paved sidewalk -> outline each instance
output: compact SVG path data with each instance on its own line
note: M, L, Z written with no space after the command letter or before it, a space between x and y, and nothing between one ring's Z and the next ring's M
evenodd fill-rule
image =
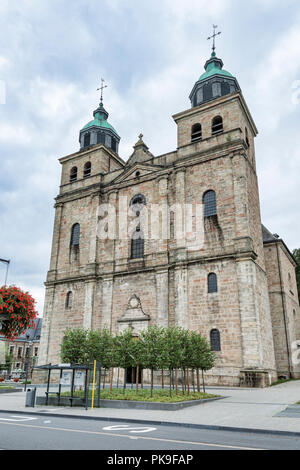
M74 407L62 407L56 408L43 406L32 408L25 408L25 392L6 394L0 394L0 410L16 412L44 412L82 417L97 417L131 419L165 422L220 426L266 430L300 432L300 419L285 416L281 417L276 415L300 400L300 381L294 381L265 389L208 388L208 393L215 393L227 397L222 400L207 403L180 410L172 411L144 410L124 410L106 408L90 410ZM44 390L40 389L39 394L44 394Z

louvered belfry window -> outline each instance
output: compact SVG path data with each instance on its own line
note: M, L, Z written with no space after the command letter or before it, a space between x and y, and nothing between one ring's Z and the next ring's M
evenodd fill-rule
M70 182L76 181L77 179L77 167L73 167L71 170L70 175Z
M215 273L210 273L208 276L208 293L214 293L218 292L217 277Z
M221 116L218 116L214 118L212 122L212 135L216 135L223 132L223 120Z
M71 246L79 246L80 240L80 226L77 222L72 228L71 241Z
M210 333L210 338L211 350L214 351L221 351L221 343L220 334L219 330L215 329L212 329Z
M192 141L199 140L203 139L202 138L202 129L201 124L197 124L199 123L192 125L192 133L191 137Z
M211 190L210 190L205 193L203 197L204 211L204 217L208 217L212 216L217 215L216 195L215 191Z
M84 167L84 178L90 177L91 175L91 162L87 162Z

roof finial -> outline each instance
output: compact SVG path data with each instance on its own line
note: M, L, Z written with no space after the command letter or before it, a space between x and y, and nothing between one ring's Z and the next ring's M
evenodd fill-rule
M103 92L104 88L108 87L108 85L104 85L105 80L102 77L101 80L101 87L97 89L97 91L101 90L100 106L102 104L103 106Z
M208 41L209 40L213 39L212 53L212 57L213 56L217 55L215 53L215 39L219 34L220 36L221 32L216 33L216 29L219 27L217 25L213 25L214 32L212 36L208 37Z

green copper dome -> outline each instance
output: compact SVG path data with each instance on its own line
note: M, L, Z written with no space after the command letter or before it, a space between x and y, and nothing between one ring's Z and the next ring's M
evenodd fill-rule
M108 114L104 108L102 103L101 102L98 108L94 113L94 119L88 122L81 130L86 130L94 126L100 128L112 130L114 133L118 135L116 131L111 124L109 124L107 120Z
M204 73L200 76L199 81L201 80L205 80L211 77L216 74L228 77L233 77L231 73L227 71L222 69L222 66L220 61L214 59L213 53L210 61L208 61L205 73Z
M209 60L207 60L204 67L205 71L200 77L195 84L189 97L190 98L192 107L196 107L206 102L214 100L226 95L240 91L239 85L235 77L229 72L223 69L223 62L220 58L216 57L216 53L213 51Z
M80 130L79 139L81 149L89 148L94 145L102 144L111 149L116 153L118 153L118 146L120 141L120 137L116 131L107 120L109 115L105 109L101 100L97 109L93 113L94 119L90 121Z

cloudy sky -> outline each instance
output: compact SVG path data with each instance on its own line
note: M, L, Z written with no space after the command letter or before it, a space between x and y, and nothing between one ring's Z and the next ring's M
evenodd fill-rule
M298 0L159 0L34 0L0 0L0 11L0 258L12 259L8 281L31 291L38 301L38 310L42 313L45 279L49 264L54 212L53 205L60 181L60 165L56 159L78 150L78 132L90 118L99 101L100 78L104 77L109 86L105 91L104 104L110 115L109 120L121 136L120 155L127 160L141 130L152 153L158 155L176 149L176 126L171 116L190 107L188 96L195 82L203 71L203 66L210 53L210 45L206 38L212 33L212 23L217 24L222 33L217 43L217 54L224 60L224 67L237 77L260 133L255 142L263 223L272 231L282 236L291 249L300 247L299 186L300 160L299 131L300 117L300 4ZM0 264L0 285L4 282L5 266Z

